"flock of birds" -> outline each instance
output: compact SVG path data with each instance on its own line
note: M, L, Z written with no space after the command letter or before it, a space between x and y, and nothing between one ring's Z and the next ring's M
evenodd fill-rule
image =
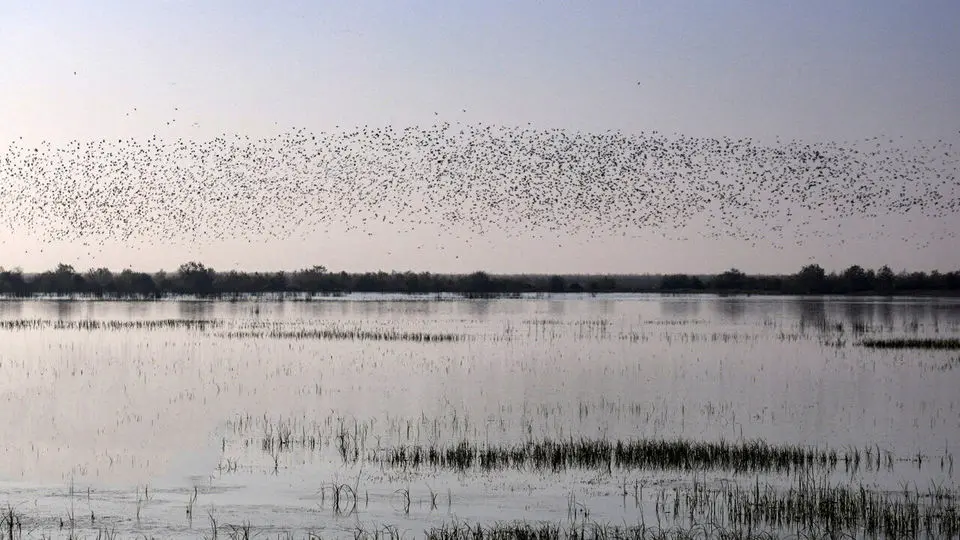
M683 230L712 237L733 237L753 243L765 242L782 249L818 236L827 241L847 219L896 216L944 221L960 211L956 149L947 141L911 145L881 137L852 143L781 141L770 144L751 139L704 138L656 133L631 134L441 122L427 127L385 128L364 127L331 133L292 129L274 137L258 138L233 134L203 140L159 137L30 144L15 139L0 154L0 227L29 232L52 241L84 242L165 240L197 243L217 240L309 237L332 229L412 231L423 224L484 234L495 229L508 235L536 235L540 237L636 235L657 231L680 238ZM941 240L957 234L945 225ZM869 235L895 234L877 227Z

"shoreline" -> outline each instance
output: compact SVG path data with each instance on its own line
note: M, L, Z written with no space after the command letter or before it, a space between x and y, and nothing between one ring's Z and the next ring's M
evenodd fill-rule
M768 275L748 274L734 268L719 274L595 274L492 274L482 271L465 274L435 274L428 272L332 272L322 265L295 271L254 272L217 271L197 262L182 264L175 272L158 271L154 273L126 270L116 273L106 268L91 269L81 273L69 265L60 264L53 270L35 274L0 268L0 297L109 297L153 299L174 296L230 299L244 295L339 295L361 293L384 294L455 295L466 297L516 297L527 294L669 294L847 296L960 296L960 270L945 272L894 272L887 266L874 271L855 265L839 273L828 273L817 264L806 265L795 274Z
M113 294L95 295L82 293L63 295L37 293L23 296L0 294L0 302L33 301L72 302L254 302L270 301L283 302L312 302L366 300L455 301L484 300L532 300L569 299L576 300L633 297L648 297L747 298L754 297L834 300L843 299L877 300L932 299L960 299L960 291L899 291L883 294L868 292L834 293L788 293L772 291L672 290L624 290L620 291L586 292L554 292L538 291L511 293L490 293L447 291L416 293L401 291L338 291L313 293L291 292L246 292L202 295L170 293L146 296L140 295L117 295Z

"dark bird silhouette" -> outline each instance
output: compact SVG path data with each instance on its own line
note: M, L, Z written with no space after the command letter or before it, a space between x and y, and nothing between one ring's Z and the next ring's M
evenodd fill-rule
M770 145L748 138L702 138L679 134L599 132L483 124L438 122L428 126L363 126L323 133L296 128L272 137L258 138L236 133L196 139L155 135L138 139L87 140L27 145L19 138L0 152L0 227L42 234L48 240L90 242L180 241L201 245L212 240L311 237L334 226L375 234L387 227L402 234L427 225L482 235L491 231L553 239L563 235L626 236L655 232L682 242L694 228L707 238L729 238L786 249L815 239L821 245L844 245L854 237L841 225L851 218L874 219L892 215L943 224L934 237L879 227L857 232L862 238L906 238L920 247L932 241L955 240L957 234L946 222L960 210L960 184L957 180L957 151L949 141L905 143L885 135L854 142L779 141Z

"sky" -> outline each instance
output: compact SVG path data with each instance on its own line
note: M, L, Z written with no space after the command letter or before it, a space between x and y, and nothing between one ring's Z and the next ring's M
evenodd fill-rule
M315 133L348 130L358 126L423 126L442 121L592 132L657 132L689 136L847 142L878 136L914 141L958 140L960 125L960 33L955 32L960 6L956 1L851 1L477 2L439 1L273 2L172 0L145 2L56 2L2 3L0 11L0 154L10 141L64 147L71 141L159 137L204 141L225 133L265 138L300 127ZM424 226L411 231L330 229L305 238L274 238L252 243L230 238L201 243L172 240L126 242L107 239L94 248L77 241L57 241L20 226L0 231L0 266L42 271L64 261L77 267L173 269L186 260L200 260L217 269L293 269L322 264L332 269L590 273L717 272L734 266L748 272L791 272L812 261L834 270L853 264L929 270L960 268L960 243L955 235L942 238L935 232L960 228L956 214L924 219L890 216L849 221L841 230L857 232L844 243L810 241L785 253L760 242L708 237L691 228L679 239L653 234L584 238L560 232L551 240L492 232L479 235L445 226ZM896 237L869 234L882 222L899 231ZM918 248L917 235L940 238Z

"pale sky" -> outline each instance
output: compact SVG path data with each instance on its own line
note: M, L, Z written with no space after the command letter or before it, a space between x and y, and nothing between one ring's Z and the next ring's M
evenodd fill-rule
M178 0L147 2L6 2L0 5L0 154L12 140L25 147L47 141L56 149L76 140L164 137L203 141L219 135L273 136L295 127L318 133L345 131L364 125L400 128L447 122L632 134L655 131L692 137L745 137L839 143L870 138L960 142L960 77L960 2L914 1L485 2L432 1L272 2ZM960 229L957 212L941 216L848 218L839 229L850 236L845 242L810 240L793 249L776 250L762 242L707 237L693 226L670 240L654 233L589 239L559 231L549 241L493 231L478 235L450 226L423 226L413 230L327 228L305 239L178 241L104 241L93 246L51 240L23 225L0 231L0 266L42 270L64 261L82 269L97 266L154 270L197 259L217 269L295 269L321 263L335 270L424 270L447 272L715 272L734 266L748 272L792 272L812 260L832 270L856 263L871 267L950 270L960 268L960 240L942 232ZM14 195L0 191L0 213Z

